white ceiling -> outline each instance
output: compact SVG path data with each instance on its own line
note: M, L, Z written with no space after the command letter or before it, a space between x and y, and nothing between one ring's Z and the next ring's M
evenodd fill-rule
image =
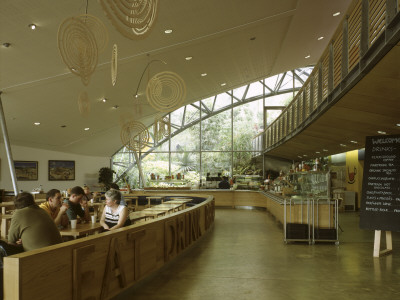
M256 80L317 62L352 1L348 0L202 0L160 0L157 19L149 35L145 39L131 40L121 35L109 22L98 1L88 0L88 13L98 17L108 28L109 42L105 51L99 55L98 65L87 87L83 85L79 77L70 73L60 56L57 46L57 29L64 19L86 13L86 0L77 0L15 0L0 2L0 89L9 137L11 144L64 152L98 156L111 156L122 146L120 138L121 124L130 118L150 125L159 113L149 105L144 94L148 78L161 71L174 71L184 79L187 90L185 105ZM113 43L118 45L118 75L116 87L111 85L110 64ZM85 90L90 98L91 111L87 118L80 115L78 107L78 95ZM139 87L139 107L135 106L134 94L145 67L151 60L164 60L167 64L152 62ZM34 22L39 28L33 32L27 27ZM173 29L173 34L164 34L165 29ZM104 96L109 100L105 104L99 100ZM342 12L338 18L331 15L338 11ZM5 42L12 44L7 48L1 46ZM194 57L190 62L184 59L188 56ZM41 126L34 126L33 122L40 122ZM207 77L201 77L200 73L207 73ZM316 39L324 35L323 41ZM305 55L312 55L308 60ZM116 104L119 108L113 109ZM87 126L90 130L84 131Z

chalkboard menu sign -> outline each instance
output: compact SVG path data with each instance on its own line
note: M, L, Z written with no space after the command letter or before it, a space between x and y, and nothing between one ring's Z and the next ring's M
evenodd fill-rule
M360 227L363 229L368 229L390 231L400 231L400 135L393 135L389 136L382 136L366 137L365 155L362 192L360 216Z

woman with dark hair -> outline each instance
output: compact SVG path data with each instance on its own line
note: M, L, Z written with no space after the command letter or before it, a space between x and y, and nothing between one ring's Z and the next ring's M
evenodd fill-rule
M117 190L111 189L105 193L106 201L106 205L104 209L100 220L100 224L102 225L105 230L114 230L125 226L132 225L128 215L128 211L127 207L120 204L121 198L121 193Z

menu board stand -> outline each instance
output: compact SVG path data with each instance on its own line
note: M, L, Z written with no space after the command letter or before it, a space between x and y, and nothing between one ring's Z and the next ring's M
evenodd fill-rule
M365 150L363 180L362 193L360 211L360 229L375 230L374 252L372 256L377 257L385 254L392 253L392 231L399 232L400 230L400 134L395 135L390 135L366 137ZM386 232L386 250L380 251L381 239L381 231Z
M385 231L386 235L386 249L382 250L380 250L381 238L381 230L375 230L375 234L374 247L373 255L374 257L378 257L392 253L393 248L392 245L392 236L391 231Z

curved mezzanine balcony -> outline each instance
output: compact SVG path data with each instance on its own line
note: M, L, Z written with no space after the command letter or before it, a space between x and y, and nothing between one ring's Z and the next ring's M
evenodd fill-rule
M394 0L358 0L350 10L347 16L339 27L309 78L288 107L282 113L263 133L265 154L272 156L293 160L306 159L339 153L364 147L366 136L378 135L378 131L394 134L400 133L399 123L400 107L400 23L399 4Z

